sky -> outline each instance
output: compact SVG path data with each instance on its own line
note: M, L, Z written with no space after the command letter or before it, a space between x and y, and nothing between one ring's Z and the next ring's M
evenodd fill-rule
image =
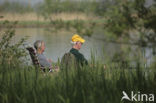
M39 2L43 2L45 0L0 0L0 3L2 3L6 1L11 2L16 2L29 4L33 5L39 3Z

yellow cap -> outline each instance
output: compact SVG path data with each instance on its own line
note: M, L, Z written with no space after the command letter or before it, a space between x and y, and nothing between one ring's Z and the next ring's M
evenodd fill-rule
M72 42L79 42L84 43L85 41L82 37L77 34L74 34L72 37Z

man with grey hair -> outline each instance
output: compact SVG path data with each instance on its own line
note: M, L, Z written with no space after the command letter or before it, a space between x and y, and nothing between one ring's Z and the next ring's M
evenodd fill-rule
M51 59L47 59L44 55L43 53L45 49L45 43L43 41L39 40L37 40L34 44L34 46L36 50L37 55L39 62L42 67L52 68L51 61L52 63Z

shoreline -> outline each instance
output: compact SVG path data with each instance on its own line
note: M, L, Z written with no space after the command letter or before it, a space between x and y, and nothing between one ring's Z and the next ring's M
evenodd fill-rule
M52 25L48 23L50 22L46 22L34 21L17 21L19 23L15 24L14 28L33 28L37 27L40 28L49 27ZM0 21L0 28L7 28L7 26L2 24L6 21ZM16 22L16 21L8 21L11 23Z
M106 22L105 21L104 19L99 20L101 19L97 20L91 20L93 21L85 20L70 20L66 21L62 20L58 20L52 21L55 23L52 23L49 21L50 22L46 21L14 21L4 20L4 21L0 20L0 28L7 28L7 26L3 24L5 21L8 21L11 23L16 22L18 23L13 27L18 28L32 28L30 27L34 28L37 27L38 28L53 27L60 25L64 25L64 27L68 26L72 27L73 23L76 23L74 22L79 21L85 23L83 24L90 25L90 23L96 23L96 24L101 26L102 25Z
M49 21L43 16L45 15L38 14L34 12L20 13L8 13L2 12L0 15L0 21L2 20L17 21L17 20L20 21ZM60 20L60 19L64 21L79 19L80 20L89 20L98 19L99 17L93 14L88 14L80 12L73 12L69 13L67 12L64 12L60 13L53 13L47 17L50 18L53 20Z
M58 24L59 26L62 22L63 25L69 24L71 25L76 21L80 21L84 23L84 24L88 24L92 22L95 22L96 24L100 24L104 23L106 19L98 17L94 15L88 14L90 15L88 15L84 13L62 13L52 14L51 16L54 23L54 24L52 23L48 20L44 19L44 17L34 12L29 12L31 13L18 14L20 13L1 13L0 16L0 26L1 28L5 28L5 25L4 27L3 22L7 21L12 22L17 22L15 21L19 22L14 26L17 28L34 27L49 27L54 26Z

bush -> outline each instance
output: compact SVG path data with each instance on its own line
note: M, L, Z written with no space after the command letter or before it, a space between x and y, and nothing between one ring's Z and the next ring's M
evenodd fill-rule
M22 39L16 43L14 43L13 44L12 39L15 35L14 25L16 25L17 22L11 23L10 23L7 21L6 20L3 24L4 26L8 28L8 29L5 30L0 34L2 38L1 37L0 46L0 64L3 65L8 66L12 66L9 68L13 68L17 66L17 64L21 64L23 61L20 59L24 56L26 56L26 53L24 48L21 47L24 45L24 41L27 39L25 38Z

